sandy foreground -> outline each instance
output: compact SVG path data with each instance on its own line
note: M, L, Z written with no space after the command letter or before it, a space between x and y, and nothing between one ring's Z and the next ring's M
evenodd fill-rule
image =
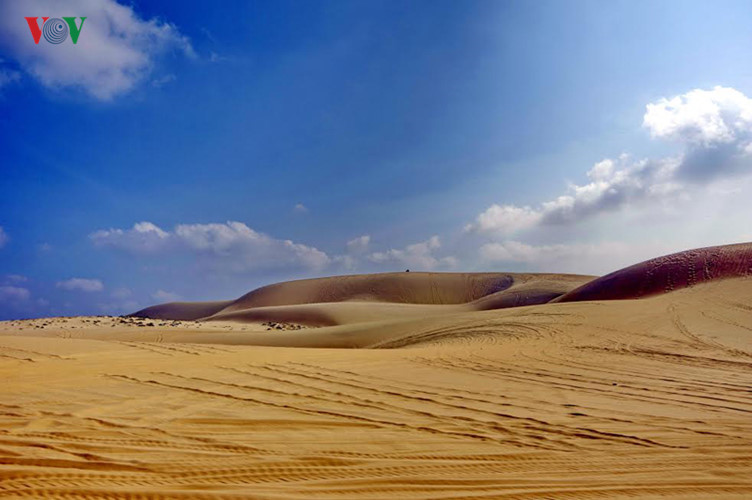
M55 318L0 323L0 498L273 498L455 498L752 498L752 277L709 282L640 300L566 302L493 310L467 310L454 306L401 306L353 302L325 305L346 318L337 326L298 329L294 324L219 321L123 320L116 318ZM374 310L386 315L374 322Z

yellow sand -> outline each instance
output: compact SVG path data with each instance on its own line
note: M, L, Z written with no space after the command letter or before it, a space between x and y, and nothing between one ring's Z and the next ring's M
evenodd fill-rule
M642 300L560 303L476 312L451 305L335 303L309 305L337 317L339 326L280 331L258 323L143 320L122 322L115 318L62 318L0 323L0 498L267 498L271 499L512 498L752 498L752 277L716 281Z

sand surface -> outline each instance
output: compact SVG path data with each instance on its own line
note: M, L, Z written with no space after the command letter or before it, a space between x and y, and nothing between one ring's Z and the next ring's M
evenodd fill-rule
M496 309L476 305L498 291L475 294L457 291L451 300L389 302L380 294L324 301L301 292L283 305L278 299L240 307L232 313L268 308L312 308L330 319L331 326L313 328L301 323L274 321L172 321L156 319L56 318L0 323L0 498L267 498L272 499L357 498L370 499L549 498L752 498L752 277L742 276L710 280L643 299L565 302ZM548 282L570 282L572 277L548 275Z

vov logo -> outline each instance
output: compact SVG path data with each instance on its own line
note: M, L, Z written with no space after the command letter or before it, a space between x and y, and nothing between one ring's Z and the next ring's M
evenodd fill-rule
M32 35L35 44L38 44L42 35L43 35L46 41L52 44L59 44L63 42L67 39L69 34L73 44L77 44L78 39L86 17L81 17L80 25L76 26L76 17L68 17L58 18L42 17L42 24L41 29L38 21L39 17L25 17Z

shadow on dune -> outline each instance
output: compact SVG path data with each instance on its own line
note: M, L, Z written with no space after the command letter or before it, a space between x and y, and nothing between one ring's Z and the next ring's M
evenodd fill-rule
M595 279L553 300L553 302L564 302L606 300L637 299L670 292L710 281L731 278L752 276L752 242L732 245L716 246L684 251L648 260Z

